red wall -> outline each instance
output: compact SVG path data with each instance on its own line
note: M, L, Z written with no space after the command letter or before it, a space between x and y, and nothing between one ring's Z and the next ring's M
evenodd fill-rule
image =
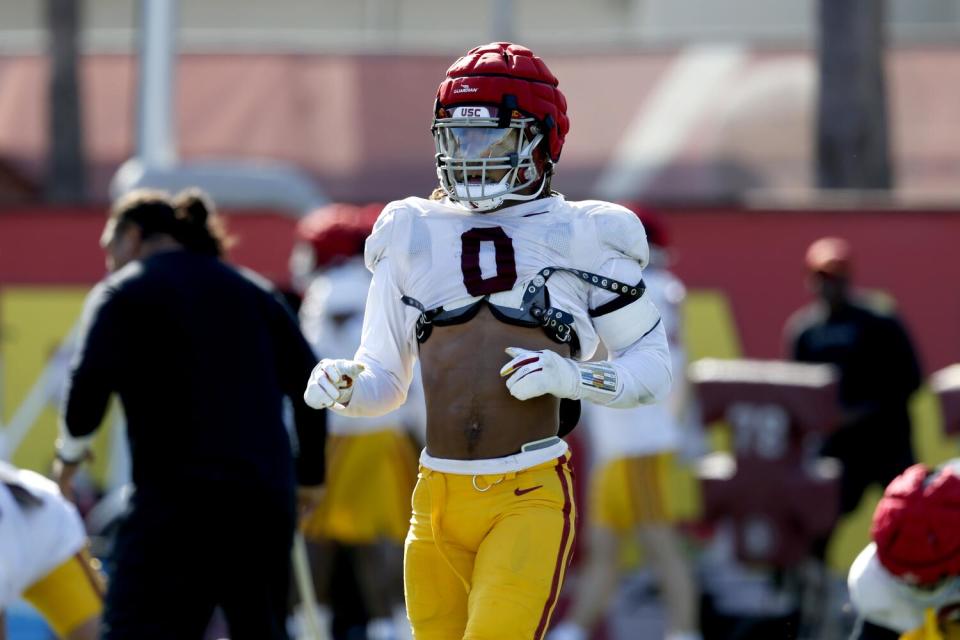
M802 257L808 244L817 237L834 234L848 239L854 245L857 283L868 288L886 290L894 296L916 341L928 372L960 360L960 213L949 211L755 211L703 209L663 211L674 243L675 269L691 289L717 289L727 294L747 357L775 357L781 355L781 329L788 314L809 298L805 289ZM32 209L0 210L0 284L70 284L94 282L103 275L103 258L97 244L105 214L99 209ZM286 262L292 243L293 219L263 211L228 215L230 231L238 240L230 258L283 283L287 276Z
M62 208L24 208L0 210L0 284L70 284L95 282L105 274L104 256L99 247L99 240L106 217L105 211L100 209ZM231 261L251 268L280 283L287 281L287 258L292 247L294 219L267 211L246 211L241 214L227 214L229 233L236 240L230 252Z
M824 235L836 235L851 241L855 254L855 283L869 289L882 289L893 295L921 353L925 370L929 372L960 359L960 213L951 211L772 211L692 210L666 212L676 249L676 271L691 288L714 288L723 290L730 299L746 356L771 357L782 355L781 332L784 321L794 309L810 298L805 285L803 257L809 242Z

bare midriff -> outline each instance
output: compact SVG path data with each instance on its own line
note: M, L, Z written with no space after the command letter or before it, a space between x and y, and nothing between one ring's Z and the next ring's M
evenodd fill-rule
M430 339L421 345L420 358L427 412L426 446L428 454L440 458L469 460L501 457L517 453L523 444L557 435L559 399L549 394L522 401L511 396L498 372L511 358L504 351L510 346L531 349L552 349L565 356L566 348L552 341L538 328L526 328L498 321L485 306L467 323L434 328Z

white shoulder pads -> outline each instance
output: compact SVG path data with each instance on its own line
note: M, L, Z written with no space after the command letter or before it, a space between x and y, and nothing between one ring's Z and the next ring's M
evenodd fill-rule
M592 318L594 326L598 335L609 351L618 351L631 345L651 331L661 320L660 312L645 292L640 298L622 307Z
M387 249L391 244L396 215L400 202L396 201L387 204L382 211L374 225L372 232L365 241L364 254L364 261L368 270L373 271L378 263L386 256Z
M643 268L649 263L650 252L645 230L638 217L626 208L610 203L603 202L589 214L595 225L597 236L601 244L638 261Z

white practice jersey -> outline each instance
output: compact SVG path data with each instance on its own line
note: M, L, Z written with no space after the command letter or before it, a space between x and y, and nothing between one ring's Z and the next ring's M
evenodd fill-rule
M424 309L456 310L487 296L491 305L519 309L526 286L546 267L571 268L593 273L624 289L638 284L650 255L643 226L635 215L621 206L599 201L570 202L557 195L486 213L473 213L448 202L413 197L387 204L366 243L365 260L373 274L360 348L354 358L366 365L376 384L357 384L349 407L336 409L355 416L380 411L401 402L411 379L418 351L415 328L421 311L401 301L404 295L419 302ZM579 276L557 271L547 281L550 306L571 314L580 346L579 359L588 361L601 342L589 313L618 295L583 281ZM666 348L662 327L657 326L644 341Z
M371 278L362 258L359 256L324 271L313 278L305 293L299 316L302 331L318 358L351 358L360 345L365 305ZM373 417L348 417L328 411L327 422L328 432L333 434L366 433L388 429L406 429L414 431L422 439L425 420L425 407L419 376L416 372L406 401L402 407L385 415Z
M584 404L581 422L587 427L593 460L600 463L623 457L648 455L678 450L682 436L681 427L672 407L679 403L673 396L684 393L684 385L674 383L670 397L654 404L642 405L628 409L615 409L589 403ZM667 337L675 381L686 369L686 352L681 338L682 306L686 293L684 285L676 276L666 269L650 266L643 272L646 292L659 310Z
M20 596L22 592L80 551L86 545L86 536L81 518L73 505L63 498L54 483L38 474L0 462L0 611L8 606ZM10 490L11 483L30 496L25 500L18 500Z
M884 568L877 557L875 543L870 543L858 556L851 567L848 577L850 597L859 618L878 626L902 633L914 630L923 626L925 610L931 609L941 615L955 615L960 607L960 577L956 577L936 589L927 591L914 588L898 579Z

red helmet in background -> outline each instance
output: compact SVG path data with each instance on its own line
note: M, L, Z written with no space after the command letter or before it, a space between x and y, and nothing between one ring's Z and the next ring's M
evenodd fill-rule
M313 211L298 222L295 229L296 242L290 258L290 269L296 289L303 290L311 274L316 270L333 265L363 254L364 245L383 206L377 203L360 206L340 203L333 203Z
M338 203L334 203L315 210L300 220L295 231L297 239L305 242L311 246L315 255L315 266L320 267L363 253L364 243L383 207L382 203L361 206Z
M473 210L486 211L499 207L507 200L525 201L539 197L554 163L558 161L569 125L564 95L557 89L559 82L542 60L525 47L511 43L497 42L474 48L452 65L438 89L432 129L435 138L438 177L449 198ZM532 193L520 193L539 183L539 188Z
M670 238L666 223L660 215L646 208L639 203L635 202L620 203L632 211L641 221L646 232L647 239L649 244L664 250L670 248Z
M871 529L871 538L875 541L879 560L886 569L909 584L923 586L932 585L947 577L960 575L960 459L955 459L932 471L922 463L910 467L888 485L874 513Z

